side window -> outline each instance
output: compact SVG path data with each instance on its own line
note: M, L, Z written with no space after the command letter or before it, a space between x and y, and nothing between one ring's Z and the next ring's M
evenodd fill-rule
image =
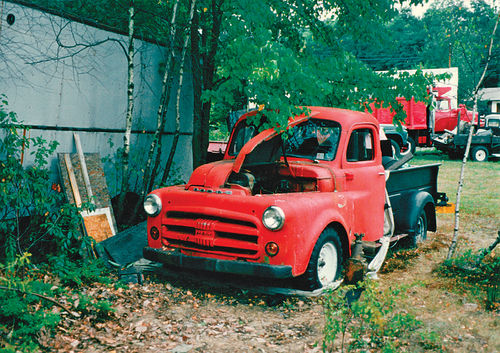
M374 159L374 139L373 134L371 129L365 128L361 128L353 131L350 137L347 150L347 161L351 162L366 161Z

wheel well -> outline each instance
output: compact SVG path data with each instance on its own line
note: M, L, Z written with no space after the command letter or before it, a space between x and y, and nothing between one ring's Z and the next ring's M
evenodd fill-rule
M331 228L335 230L337 233L341 242L342 250L342 255L343 257L342 262L344 262L349 258L350 254L350 244L348 236L346 231L343 226L339 223L337 222L333 222L328 225L327 228Z
M434 204L433 204L429 202L424 206L424 210L426 214L428 226L428 230L432 231L436 231L437 227L436 222L436 217L435 208Z

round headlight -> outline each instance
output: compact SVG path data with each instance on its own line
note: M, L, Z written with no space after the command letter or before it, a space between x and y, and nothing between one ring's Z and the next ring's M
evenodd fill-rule
M162 206L161 200L158 196L154 194L149 194L146 198L143 205L145 211L148 216L152 217L156 216L161 212Z
M265 227L270 230L275 231L279 230L283 227L285 220L285 215L282 209L276 206L269 206L264 212L262 217L262 221Z

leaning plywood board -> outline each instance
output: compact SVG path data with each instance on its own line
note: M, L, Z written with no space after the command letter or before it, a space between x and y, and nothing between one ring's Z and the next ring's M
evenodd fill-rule
M98 242L106 239L115 234L115 233L111 225L109 208L105 208L103 209L97 209L91 212L83 211L81 212L84 222L86 233ZM64 154L64 160L70 183L71 190L77 207L81 207L81 201L79 189L69 154ZM91 199L91 192L88 193L88 198Z
M89 213L87 212L82 212L82 215L85 226L86 231L88 235L95 239L96 242L100 242L107 239L115 234L115 232L112 228L112 223L110 209L108 208L101 208Z
M71 154L66 158L63 154L59 154L59 167L62 187L70 203L75 203L78 207L82 203L93 203L97 212L92 213L82 212L83 217L87 234L91 236L98 242L110 237L116 233L116 223L114 219L113 212L100 157L98 153L84 153L86 167L88 171L88 181L91 186L90 195L84 179L80 157L76 154ZM74 182L77 186L72 188L72 182L64 159L68 158L74 174ZM78 199L74 196L77 191Z

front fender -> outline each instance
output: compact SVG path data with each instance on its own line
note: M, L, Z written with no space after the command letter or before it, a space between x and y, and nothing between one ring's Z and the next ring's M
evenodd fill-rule
M344 246L348 249L350 241L347 235L349 234L349 225L352 224L352 219L354 212L352 202L343 193L337 192L333 193L315 193L314 197L307 197L307 201L302 198L303 203L296 199L294 203L287 203L286 211L290 217L288 226L294 227L295 232L294 236L296 244L294 247L295 259L293 269L293 276L300 275L306 271L313 249L318 239L325 228L334 225L338 231L341 227L344 232L339 235ZM274 204L280 205L279 200Z
M430 193L423 191L414 191L399 200L400 204L399 203L397 214L395 214L396 233L398 234L414 232L414 228L418 218L422 211L425 210L429 226L429 230L434 231L436 227L436 220L434 204L434 200Z

